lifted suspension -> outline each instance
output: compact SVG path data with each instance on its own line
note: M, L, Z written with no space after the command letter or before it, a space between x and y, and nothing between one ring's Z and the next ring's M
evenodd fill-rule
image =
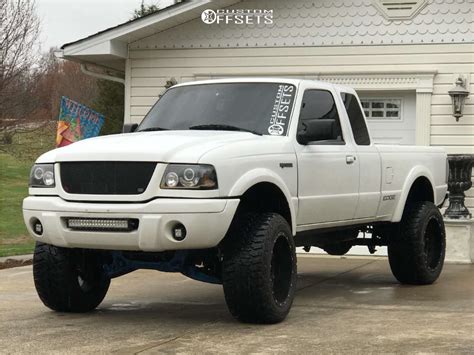
M355 235L352 239L346 238L337 238L344 234L344 229L340 235L338 231L334 231L318 233L311 235L307 235L302 244L304 252L309 252L312 246L319 247L326 250L329 246L341 244L347 246L347 251L353 246L366 246L371 254L375 254L377 246L387 246L388 242L388 235L390 234L390 230L385 225L373 226L370 225L366 226L359 226L359 229L354 231Z
M204 268L196 265L191 252L186 250L181 251L176 251L171 258L157 261L151 260L140 260L128 258L124 252L118 251L111 252L111 262L103 264L103 269L108 277L113 278L141 269L145 269L156 270L164 272L178 272L192 279L208 283L221 284L222 282L220 278L209 273L204 272Z

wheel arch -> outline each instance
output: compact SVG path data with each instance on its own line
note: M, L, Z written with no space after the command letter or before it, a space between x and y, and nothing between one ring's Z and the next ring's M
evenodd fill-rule
M434 180L430 172L422 167L418 166L413 168L405 181L402 191L401 196L394 213L392 220L392 222L399 222L401 219L407 203L414 201L429 201L435 203L435 197Z
M295 205L296 199L293 199L291 194L287 186L281 177L274 173L265 169L255 169L241 176L231 189L230 196L240 196L240 201L238 211L245 206L250 206L263 208L267 212L276 212L281 214L288 222L292 230L294 236L296 232L296 207Z

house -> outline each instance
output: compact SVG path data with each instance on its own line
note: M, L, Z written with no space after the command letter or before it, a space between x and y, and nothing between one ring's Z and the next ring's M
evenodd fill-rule
M375 142L444 146L449 153L474 153L474 97L471 84L474 80L474 31L473 0L295 0L291 1L225 0L195 0L180 2L151 15L110 28L62 47L64 58L82 63L85 71L100 68L117 74L100 74L104 77L123 82L125 86L125 123L140 122L170 81L184 82L202 79L235 76L280 76L324 80L351 86L358 90L369 123L369 127ZM452 102L448 93L459 77L469 92L462 116L457 122L452 113ZM466 205L474 209L474 191L467 191Z

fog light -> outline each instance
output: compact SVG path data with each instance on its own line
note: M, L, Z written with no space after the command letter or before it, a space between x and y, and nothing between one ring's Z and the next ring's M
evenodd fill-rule
M36 219L35 219L32 224L34 233L38 235L42 235L43 233L43 227L40 221Z
M186 229L183 224L178 224L173 227L172 232L173 238L178 241L181 241L185 239L186 235Z

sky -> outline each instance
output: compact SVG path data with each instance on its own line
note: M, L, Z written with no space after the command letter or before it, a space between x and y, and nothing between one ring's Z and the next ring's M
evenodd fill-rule
M115 26L130 19L134 9L138 8L143 0L36 0L37 8L37 12L41 20L41 49L43 52L48 51L50 47L59 47L66 43L74 41L90 35L107 28ZM161 7L169 5L172 1L170 0L145 0L145 4L155 4Z

